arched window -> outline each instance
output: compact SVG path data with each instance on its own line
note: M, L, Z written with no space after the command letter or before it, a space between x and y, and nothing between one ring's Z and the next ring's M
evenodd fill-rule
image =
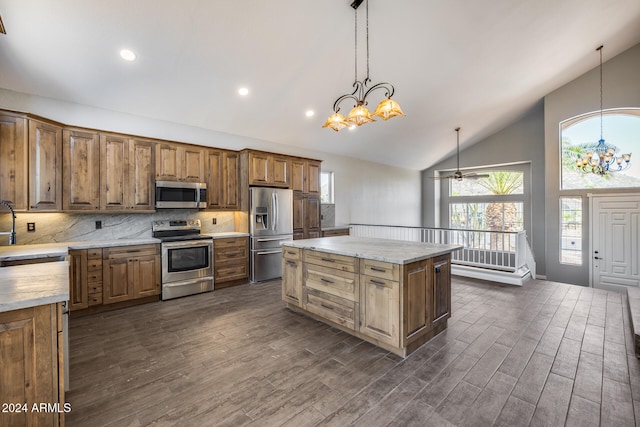
M602 135L606 142L617 147L617 153L636 153L631 158L630 167L624 171L610 173L603 175L582 172L576 166L576 160L586 154L589 146L597 144L601 134L600 111L586 114L572 118L560 123L561 148L561 190L581 189L618 188L640 187L640 108L625 108L607 110L603 112L602 129Z

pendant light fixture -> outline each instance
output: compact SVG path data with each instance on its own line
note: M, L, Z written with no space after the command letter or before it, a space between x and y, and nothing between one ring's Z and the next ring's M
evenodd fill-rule
M625 154L618 154L619 148L614 145L606 143L603 137L603 67L602 52L603 46L599 46L596 50L600 56L600 138L598 142L594 144L589 144L585 147L586 151L585 155L579 156L576 160L576 167L581 171L585 173L591 173L601 175L605 175L611 172L617 172L625 170L630 167L630 161L631 153Z
M369 76L369 49L368 0L355 0L350 5L354 9L355 23L355 74L353 86L354 91L341 96L334 102L333 109L333 113L328 118L322 128L328 127L336 131L338 131L346 127L359 126L376 120L371 116L381 117L384 120L399 116L405 115L397 102L391 99L395 90L392 84L386 83L380 83L370 86L371 80ZM357 10L363 1L366 1L366 77L362 80L358 80L358 45L357 41L358 31L358 23ZM372 115L367 107L367 98L370 94L379 89L384 89L386 99L380 102ZM346 117L340 113L340 104L347 99L352 99L355 103L354 107Z

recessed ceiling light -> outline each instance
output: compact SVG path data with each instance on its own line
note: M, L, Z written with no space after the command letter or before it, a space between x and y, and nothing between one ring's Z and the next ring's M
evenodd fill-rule
M132 51L128 49L122 49L120 52L120 54L121 58L125 60L130 62L135 60L136 58L136 54Z
M245 96L249 94L249 89L245 87L241 87L238 91L238 92L241 96Z
M308 117L311 117L315 115L315 112L313 110L309 110L304 114Z

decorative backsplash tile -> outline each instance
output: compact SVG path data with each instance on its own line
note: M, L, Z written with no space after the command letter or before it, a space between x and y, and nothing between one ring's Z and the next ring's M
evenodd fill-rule
M200 219L202 224L202 233L209 233L234 231L234 212L202 212L193 210L173 209L167 209L151 214L85 214L63 213L16 213L16 235L17 244L31 244L99 240L107 240L127 238L151 237L151 222L156 220L183 219ZM0 232L11 231L11 214L3 209L0 213ZM9 235L0 235L0 245L8 245ZM27 223L35 222L36 232L27 232ZM96 221L102 221L102 229L96 229ZM212 224L212 218L216 218L216 225Z
M321 204L321 227L331 227L335 226L335 204Z

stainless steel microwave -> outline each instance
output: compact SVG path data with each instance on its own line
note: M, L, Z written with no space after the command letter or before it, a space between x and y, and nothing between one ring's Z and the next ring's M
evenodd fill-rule
M156 181L156 190L155 194L156 198L156 208L166 208L201 209L207 207L206 196L206 183L181 182L177 181Z

